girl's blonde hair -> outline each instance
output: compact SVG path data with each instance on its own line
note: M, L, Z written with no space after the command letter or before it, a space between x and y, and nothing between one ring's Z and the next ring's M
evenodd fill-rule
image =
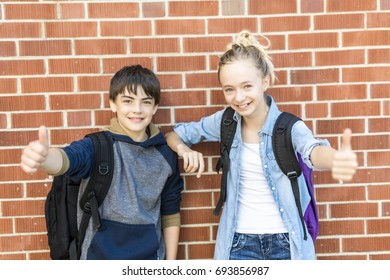
M260 44L258 40L248 31L241 31L236 40L232 43L227 46L225 53L221 56L218 68L218 79L220 79L220 71L223 66L238 60L244 60L251 59L253 62L255 67L262 73L263 77L270 76L271 85L275 82L274 66L270 56L266 53L266 49L267 49L271 46L269 39L264 36L262 36L267 42L266 46Z

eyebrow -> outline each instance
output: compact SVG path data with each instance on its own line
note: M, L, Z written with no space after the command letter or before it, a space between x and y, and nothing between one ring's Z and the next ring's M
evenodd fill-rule
M121 95L121 98L124 99L130 99L134 100L136 99L132 96L125 95ZM140 99L142 100L152 100L152 97L148 97L150 96Z

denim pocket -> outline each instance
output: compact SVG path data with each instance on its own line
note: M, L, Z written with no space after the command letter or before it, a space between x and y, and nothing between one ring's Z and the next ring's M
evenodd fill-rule
M289 235L288 233L280 233L275 236L277 236L277 240L281 247L286 248L284 249L290 250L290 246Z
M247 239L246 235L237 233L235 233L234 236L232 244L231 253L237 252L243 248L244 248Z
M96 260L150 260L157 259L157 252L159 245L154 224L138 225L125 224L120 222L107 220L102 220L104 230L96 232L91 242L87 252L87 259Z

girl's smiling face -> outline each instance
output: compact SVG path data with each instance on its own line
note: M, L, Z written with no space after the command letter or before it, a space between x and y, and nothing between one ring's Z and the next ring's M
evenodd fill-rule
M244 118L258 118L259 115L263 114L267 114L267 109L268 107L265 101L264 93L268 88L270 84L270 79L268 76L264 78L262 77L262 73L256 68L250 60L236 60L231 63L225 64L220 70L220 80L225 99L228 104Z

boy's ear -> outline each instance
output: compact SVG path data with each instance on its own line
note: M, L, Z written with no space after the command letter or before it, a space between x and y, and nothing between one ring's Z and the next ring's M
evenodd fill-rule
M159 105L155 105L152 112L153 115L157 112Z
M113 113L116 113L117 111L117 107L114 101L110 99L109 101L110 105L110 107Z

